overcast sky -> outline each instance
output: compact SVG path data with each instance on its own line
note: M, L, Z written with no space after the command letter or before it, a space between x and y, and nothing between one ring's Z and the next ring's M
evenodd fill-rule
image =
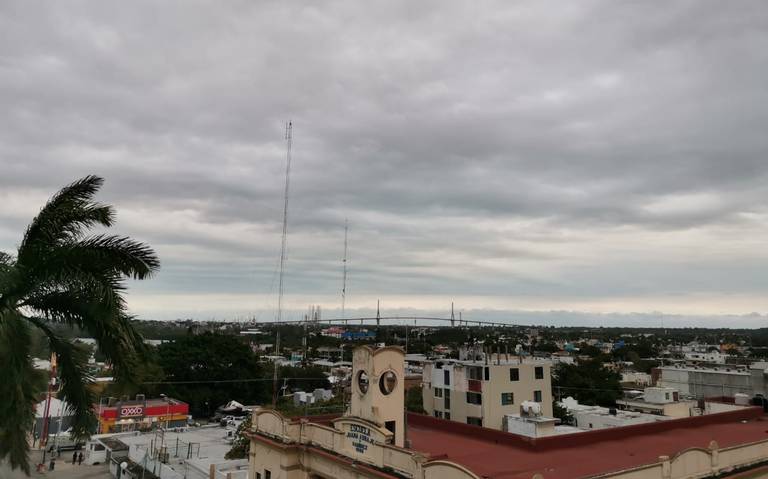
M117 206L116 231L152 244L164 262L161 273L151 281L131 284L130 305L143 318L275 316L285 160L284 121L295 123L285 292L290 316L297 317L311 303L321 304L330 316L340 305L344 220L349 220L348 308L369 311L380 297L384 310L449 311L451 301L474 318L506 311L655 312L710 317L768 312L768 10L762 1L619 2L615 1L531 2L254 2L250 1L108 2L0 1L0 249L12 251L28 221L58 187L92 172L107 179L99 198ZM768 325L768 318L727 316L718 325Z

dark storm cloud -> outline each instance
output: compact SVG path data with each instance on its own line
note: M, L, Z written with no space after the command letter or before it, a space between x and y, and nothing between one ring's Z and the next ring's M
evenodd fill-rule
M0 176L0 247L11 250L24 223L53 190L79 176L94 172L108 179L101 198L118 206L120 230L154 244L164 259L164 270L154 283L137 287L139 292L269 293L278 252L284 167L283 120L295 122L290 225L289 293L337 296L344 218L351 220L352 291L374 295L414 294L613 298L668 292L764 295L766 256L758 250L766 239L768 87L768 13L761 2L740 2L737 9L714 1L655 3L617 2L379 3L199 2L132 2L55 4L10 1L0 5L0 158L4 174ZM740 280L726 281L714 272L725 264L728 271Z

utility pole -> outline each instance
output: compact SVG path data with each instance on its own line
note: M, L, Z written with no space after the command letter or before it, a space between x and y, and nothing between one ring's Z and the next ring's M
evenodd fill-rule
M454 327L455 325L454 305L454 302L452 302L451 305L451 327Z
M50 416L50 408L53 390L56 384L57 372L56 374L57 364L57 358L56 353L52 353L50 362L51 366L47 395L40 441L40 445L43 451L43 456L40 464L45 464L45 453L47 445Z
M344 242L343 272L342 298L341 309L342 320L344 318L344 323L348 324L345 318L345 301L346 291L347 269L347 263L348 259L347 255L348 251L348 221L345 217Z

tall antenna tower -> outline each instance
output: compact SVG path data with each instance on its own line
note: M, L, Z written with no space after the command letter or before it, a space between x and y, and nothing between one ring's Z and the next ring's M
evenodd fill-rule
M347 269L347 259L348 241L348 221L345 217L344 242L343 272L343 277L341 309L341 313L342 319L345 319L345 324L347 324L345 317L345 301L346 291Z
M285 131L286 149L286 166L283 219L279 278L277 323L274 354L280 356L280 331L279 327L282 317L282 304L284 289L284 268L286 259L287 239L288 209L290 177L292 137L292 122L289 121L286 125ZM277 359L274 361L273 378L273 387L272 406L275 407L278 399L278 377L279 365Z
M292 122L289 121L286 125L285 131L286 149L286 165L283 218L281 250L280 261L278 299L277 320L278 324L282 318L282 305L284 290L284 269L287 253L287 236L288 214L290 176L291 160L292 132Z

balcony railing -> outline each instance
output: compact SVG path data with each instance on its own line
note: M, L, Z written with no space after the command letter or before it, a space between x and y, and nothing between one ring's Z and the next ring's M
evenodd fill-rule
M468 385L467 390L471 392L482 392L482 381L480 380L472 379L468 379Z

